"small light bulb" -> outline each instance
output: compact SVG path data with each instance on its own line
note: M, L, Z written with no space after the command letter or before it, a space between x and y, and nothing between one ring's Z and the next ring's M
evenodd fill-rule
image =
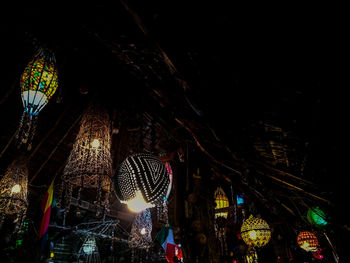
M254 240L257 238L257 234L255 230L253 230L249 232L249 237Z
M143 236L144 235L146 234L146 229L144 228L142 228L140 232Z
M98 148L100 145L100 143L98 139L94 139L91 143L91 146L94 148Z
M11 193L19 193L21 190L21 186L18 184L17 184L13 186L11 190Z
M136 194L136 196L132 199L126 202L126 203L128 206L129 210L130 210L133 212L137 212L137 213L142 211L148 208L154 207L154 205L146 202L143 197L140 191L137 191Z

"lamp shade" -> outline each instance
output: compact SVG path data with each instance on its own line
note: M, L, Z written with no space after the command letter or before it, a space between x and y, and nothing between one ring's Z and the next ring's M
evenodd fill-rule
M318 249L318 245L319 245L317 237L312 233L307 231L303 231L299 233L297 237L297 242L300 247L306 251L311 252L316 252Z
M264 246L270 241L271 237L271 230L267 222L260 218L256 218L251 215L250 217L243 222L241 229L241 235L245 243L249 246L258 247L262 247Z
M167 196L170 183L170 178L165 166L157 157L147 153L138 153L130 156L125 159L118 168L115 174L114 181L116 195L121 202L128 205L129 209L135 212L139 212L148 208L153 207L158 204L162 204Z
M40 49L34 57L29 63L25 69L21 77L20 82L22 101L24 107L24 111L31 115L37 115L47 103L54 94L57 89L58 85L58 75L53 54L46 50Z
M309 222L309 223L318 227L323 227L327 225L328 223L326 220L326 216L324 212L318 207L313 207L315 208L310 208L307 213L307 219Z

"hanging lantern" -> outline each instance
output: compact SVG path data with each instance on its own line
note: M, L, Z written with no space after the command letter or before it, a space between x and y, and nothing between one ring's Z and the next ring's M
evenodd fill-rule
M315 208L310 208L307 213L307 218L310 224L314 225L318 227L323 227L327 225L328 223L326 220L326 216L324 212L318 207L313 207Z
M24 110L18 131L17 138L20 138L20 143L27 143L29 139L31 141L35 131L37 117L39 113L45 106L54 94L58 86L58 76L55 58L52 52L43 49L39 49L25 69L21 77L20 82L21 94Z
M101 203L102 193L106 193L105 202L107 202L111 184L110 178L112 173L111 145L110 126L109 117L107 111L95 104L91 104L85 112L82 118L79 132L77 136L63 173L63 180L65 184L65 187L70 187L70 195L72 188L78 188L78 200L80 197L80 191L84 188L97 189L97 203Z
M84 256L86 261L84 262L101 262L100 255L97 247L96 240L94 236L86 236L83 244L81 248L80 249L79 254Z
M270 241L271 237L271 231L269 225L264 220L260 218L256 218L251 215L248 219L243 222L241 229L241 235L245 243L249 246L258 247L262 247L264 246Z
M221 187L218 187L214 194L215 201L216 205L215 212L215 218L222 217L227 218L228 214L229 201L225 193Z
M16 216L16 228L22 225L26 212L28 203L27 197L28 177L28 169L26 164L24 161L16 160L10 164L5 174L0 181L0 212L1 220L2 222L6 215L11 216ZM0 226L2 223L0 221Z
M297 242L300 247L306 251L310 252L314 252L318 251L318 245L319 245L317 237L312 233L307 231L303 231L299 233L297 237Z
M152 229L152 222L151 213L149 209L147 209L137 214L134 220L129 237L128 242L130 247L133 248L147 249L147 248L151 247L152 243L152 239L151 235Z
M153 207L158 204L161 205L165 199L169 189L170 179L165 166L159 159L152 155L147 153L137 153L139 154L134 154L126 158L117 169L114 180L116 194L121 203L127 204L129 209L134 212L139 212L145 209Z

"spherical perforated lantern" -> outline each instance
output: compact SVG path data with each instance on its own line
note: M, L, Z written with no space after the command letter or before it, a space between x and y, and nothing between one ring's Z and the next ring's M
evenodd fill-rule
M147 208L153 207L158 204L162 204L166 197L169 188L170 178L165 166L160 160L151 154L143 153L137 153L139 154L134 154L126 158L121 164L117 170L114 178L115 190L117 196L122 203L127 204L130 210L135 212L139 212Z
M264 246L270 241L271 237L271 231L269 225L264 220L260 218L256 218L251 215L248 219L243 222L241 229L241 235L245 243L249 246L258 247L262 247Z
M326 220L326 216L324 212L318 207L313 208L309 209L307 214L307 218L310 224L314 225L318 227L323 227L327 225L328 223Z
M316 252L318 249L318 245L319 245L317 237L312 233L307 231L302 231L304 232L300 232L297 237L297 242L300 247L306 251L311 252Z

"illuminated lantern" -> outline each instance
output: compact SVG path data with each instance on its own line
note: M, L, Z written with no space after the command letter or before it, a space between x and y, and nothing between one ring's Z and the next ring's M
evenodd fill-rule
M7 170L5 174L0 181L0 221L4 221L5 216L16 216L16 228L20 228L22 225L22 221L24 220L27 209L28 203L27 197L28 189L28 167L24 161L14 160L10 165ZM0 222L0 226L3 223Z
M38 114L45 106L54 94L58 86L58 76L55 58L52 52L43 49L39 49L25 69L21 77L20 82L21 94L24 110L20 124L19 130L17 136L19 138L21 143L27 143L29 139L31 141L34 134Z
M130 156L125 159L118 168L114 177L115 191L116 195L121 202L122 203L127 204L129 209L134 212L139 212L148 208L150 208L163 203L169 191L170 177L164 164L156 157L147 153L138 153Z
M77 198L80 199L80 193L82 189L96 189L96 200L98 204L103 206L108 209L107 205L111 184L112 169L111 146L111 133L109 116L107 110L97 104L92 103L85 111L82 117L80 129L73 146L73 148L68 158L67 163L64 169L62 178L64 183L64 187L68 189L68 200L71 196L74 188L78 189Z
M303 231L299 233L297 237L297 242L300 247L306 251L310 252L314 252L318 251L318 245L319 245L317 237L312 233L307 231Z
M222 217L227 218L228 214L229 201L225 193L221 187L218 187L214 194L215 201L216 205L215 212L215 218Z
M318 227L323 227L327 225L328 223L326 220L326 216L324 212L318 207L316 207L308 210L307 214L307 218L310 224L314 225Z
M271 237L271 231L269 225L264 220L260 218L256 218L251 215L250 217L243 222L241 229L241 235L244 241L248 246L257 247L262 247L264 246L270 241Z

